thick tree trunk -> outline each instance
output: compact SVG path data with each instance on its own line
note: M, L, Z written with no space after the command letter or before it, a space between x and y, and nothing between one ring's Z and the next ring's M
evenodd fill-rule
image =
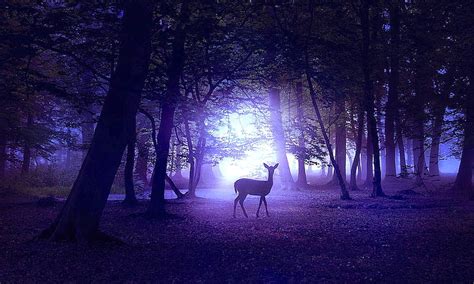
M274 142L276 146L277 158L277 162L280 164L278 168L283 186L285 188L291 189L295 189L294 182L290 170L288 160L286 154L286 141L284 132L283 128L281 111L280 90L272 86L269 91L269 101L271 130L273 135Z
M364 113L361 109L357 118L358 120L358 125L356 141L356 149L355 153L354 160L351 166L350 187L351 190L359 190L357 183L356 174L357 168L360 164L360 157L362 146L362 139L364 132Z
M399 74L399 42L400 26L398 0L391 2L390 13L390 36L391 40L390 49L390 69L389 88L388 99L386 108L385 131L386 169L386 177L396 177L395 148L395 119L398 115L398 96Z
M151 199L147 211L147 215L152 218L158 218L162 217L166 214L165 209L165 200L164 196L165 190L165 179L167 175L167 167L170 144L176 106L174 100L180 96L180 78L184 67L185 55L184 47L185 45L186 33L184 26L188 19L188 11L187 2L183 1L181 11L179 27L177 28L174 40L172 46L172 54L170 60L170 64L167 71L168 80L166 85L167 97L161 105L161 117L159 130L156 139L156 159L153 172L152 188Z
M98 230L100 218L105 207L112 183L121 161L124 150L131 134L130 121L135 117L145 79L147 74L151 48L152 5L151 1L137 1L126 3L123 22L122 39L118 62L116 70L112 77L110 87L89 150L66 202L61 212L52 226L43 232L42 236L55 240L74 240L85 242L93 240L101 236Z
M369 57L370 47L370 7L369 0L362 0L361 19L363 41L362 60L362 67L364 75L364 89L367 117L368 127L370 131L374 160L374 179L372 196L375 197L385 195L382 189L381 182L381 172L380 157L379 140L377 128L377 122L374 113L375 109L374 107L373 84L371 77L372 69Z
M295 90L297 105L297 121L299 133L298 136L298 144L299 154L297 158L298 160L298 170L297 185L304 188L308 185L306 172L305 169L305 150L304 121L303 99L302 82L297 82Z
M136 134L136 123L135 118L129 127L132 128L131 133L127 147L126 164L125 163L124 176L125 198L123 204L127 206L134 206L138 203L136 197L134 185L133 171L135 158Z

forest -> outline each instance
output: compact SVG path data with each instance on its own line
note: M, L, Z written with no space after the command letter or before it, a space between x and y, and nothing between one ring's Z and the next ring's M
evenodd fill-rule
M52 0L34 1L4 0L0 6L0 282L194 282L267 283L364 282L474 282L474 2L461 0L172 0L106 0L96 1Z

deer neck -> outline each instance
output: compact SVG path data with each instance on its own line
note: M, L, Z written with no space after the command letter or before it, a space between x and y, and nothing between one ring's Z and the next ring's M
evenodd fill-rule
M267 181L268 183L273 184L273 173L271 173L269 172Z

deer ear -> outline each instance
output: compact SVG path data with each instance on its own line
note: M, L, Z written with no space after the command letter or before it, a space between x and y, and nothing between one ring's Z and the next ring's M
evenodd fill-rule
M276 169L279 165L279 163L275 164L276 165L272 168Z
M270 167L265 163L263 163L264 167L268 169Z

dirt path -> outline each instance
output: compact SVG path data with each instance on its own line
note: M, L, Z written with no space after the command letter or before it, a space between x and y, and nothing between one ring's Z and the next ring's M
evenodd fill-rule
M207 194L208 198L182 202L172 201L167 209L177 217L164 221L149 221L133 214L144 211L145 203L134 209L123 209L118 202L110 202L105 211L101 226L104 231L122 239L127 243L121 246L100 244L81 248L71 243L28 242L53 220L62 204L51 207L39 207L33 202L0 201L0 282L87 281L107 282L111 281L216 282L339 282L420 282L459 281L472 282L474 278L474 205L451 197L442 192L426 195L404 195L402 200L392 199L370 199L367 191L353 193L354 201L339 201L335 188L291 193L272 192L268 198L270 217L254 218L259 198L247 198L246 205L250 218L245 220L239 208L237 219L232 218L232 194L228 193L212 198L212 194Z

